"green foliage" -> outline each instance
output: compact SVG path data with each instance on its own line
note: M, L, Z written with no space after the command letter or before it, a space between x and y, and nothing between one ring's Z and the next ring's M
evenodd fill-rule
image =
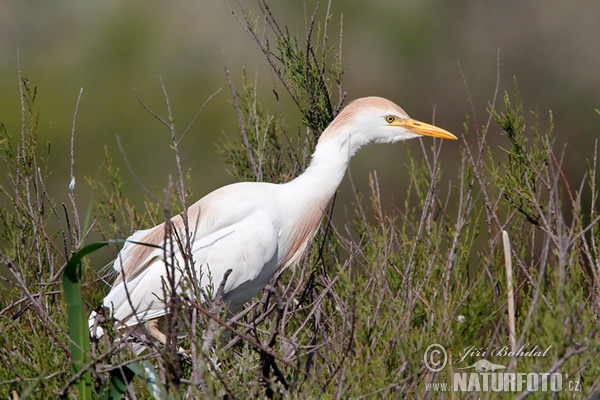
M318 17L319 7L314 10L306 29L305 36L293 35L287 27L281 27L267 3L260 1L262 14L258 16L240 4L240 10L232 12L239 13L238 19L262 51L281 87L274 85L273 92L279 103L281 89L292 99L301 115L306 132L296 138L290 137L288 129L283 122L285 117L277 113L269 113L261 105L254 85L249 83L246 74L240 94L231 87L239 118L242 145L230 141L223 144L222 149L225 159L231 166L231 173L239 179L259 181L284 182L296 176L305 166L320 135L340 109L345 95L341 86L343 72L339 52L329 43L328 32L331 15L328 8L321 21ZM332 98L336 91L339 99Z
M283 66L278 70L282 80L287 83L287 87L302 113L304 125L311 129L316 139L333 118L335 112L330 93L332 84L341 85L342 71L335 47L318 48L324 34L320 25L316 26L312 24L307 33L307 38L300 39L291 35L288 28L277 37L278 58ZM314 30L317 30L316 38L312 38ZM326 15L326 23L329 22L330 15ZM327 63L330 54L334 58Z
M538 179L545 166L545 163L550 161L547 156L551 153L553 127L552 120L549 121L549 127L545 135L540 132L536 114L532 129L533 139L532 143L528 144L529 139L525 136L525 117L522 104L519 97L519 93L515 82L514 107L507 92L504 96L504 108L502 112L492 110L492 116L502 129L509 141L510 147L506 151L508 158L505 169L496 177L503 190L505 199L525 217L531 224L540 225L540 214L545 210L537 208L544 205L538 201L540 180Z
M0 379L4 384L0 385L0 397L6 398L13 395L39 397L41 393L54 393L61 390L66 393L70 390L67 384L71 365L66 313L61 298L62 270L80 241L80 227L75 209L66 204L57 205L46 190L46 181L49 174L46 159L51 145L45 147L38 144L39 126L39 114L35 104L37 89L27 79L19 77L19 85L22 94L21 105L22 124L20 133L14 134L3 127L0 142L0 161L5 172L0 181L0 261L3 266L0 275L2 282L0 301L0 342Z
M410 175L402 204L385 204L376 174L371 175L369 193L357 193L350 221L333 222L326 218L310 252L299 265L274 279L260 298L248 304L243 313L225 321L216 304L201 304L183 296L169 305L183 317L168 320L168 346L153 346L141 357L134 356L118 338L109 321L100 322L107 334L89 345L84 308L96 309L107 289L104 275L87 265L101 243L83 247L88 230L80 228L74 190L67 192L68 203L60 204L45 190L47 148L37 145L38 122L33 85L22 80L24 125L19 136L2 129L0 159L7 171L0 184L0 259L3 265L0 322L0 397L37 397L164 398L374 398L431 397L428 382L449 382L453 373L483 358L518 372L560 372L564 378L582 383L582 397L593 397L600 389L600 354L598 330L600 216L598 212L597 150L589 154L588 174L576 183L562 171L562 160L574 155L555 156L552 120L546 130L540 129L537 113L525 114L517 89L505 95L502 110L489 109L495 127L474 126L468 117L462 141L457 145L424 139L418 155L407 151L405 165ZM318 134L338 110L330 91L342 80L338 57L326 40L328 13L321 24L316 11L304 38L291 36L287 28L280 28L266 3L261 1L263 26L244 8L239 19L259 44L284 89L297 104L304 125L293 139L283 117L260 104L255 87L245 80L241 90L231 90L240 119L240 140L223 144L224 156L239 179L284 182L300 172L307 162ZM124 238L133 230L160 223L189 204L189 176L176 149L184 135L177 135L170 113L166 119L149 112L168 129L178 170L163 199L147 193L144 213L135 208L122 191L123 175L106 150L105 174L88 180L95 194L93 232L107 240ZM516 311L516 345L549 349L545 357L512 357L492 350L510 347L502 231L509 232ZM424 353L432 343L444 345L450 361L444 370L435 374L424 366ZM458 168L444 168L439 154L450 152L451 146L460 162ZM233 329L229 336L217 338L222 323ZM177 356L177 345L190 350L187 357ZM459 362L470 346L480 351ZM498 396L512 399L517 393L504 393ZM187 332L186 338L178 341L177 332ZM266 25L269 34L255 30ZM557 397L572 396L564 390ZM278 100L280 86L273 87Z
M258 1L262 15L257 17L240 4L241 22L262 50L274 73L303 116L304 125L311 130L313 143L339 110L344 95L341 89L343 70L340 55L341 51L331 44L329 38L329 25L331 21L330 3L323 16L319 16L320 10L318 4L311 16L305 14L306 28L303 36L293 35L287 27L282 27L266 1ZM338 90L340 100L338 104L334 104L333 91ZM264 26L264 31L260 30L259 26Z
M237 178L246 181L284 182L294 176L298 167L288 146L277 133L284 129L280 124L280 120L277 116L267 112L258 102L256 90L244 74L244 83L241 93L236 94L238 101L240 115L244 125L240 127L244 140L244 146L240 146L237 140L230 140L222 144L221 149L226 162L230 165L230 173Z
M116 166L114 161L105 147L105 158L103 169L105 172L105 176L86 177L87 182L91 188L96 200L94 203L94 210L99 226L98 232L101 232L104 240L128 237L133 230L140 228L144 225L146 216L139 213L131 202L123 193L122 171ZM159 209L155 206L152 210L152 215L159 215Z

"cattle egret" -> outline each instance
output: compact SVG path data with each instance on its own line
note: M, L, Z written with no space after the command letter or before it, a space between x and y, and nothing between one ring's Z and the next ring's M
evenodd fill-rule
M301 175L286 183L241 182L225 186L210 193L188 208L189 238L193 262L197 276L190 280L185 268L186 264L178 243L170 245L165 238L164 223L147 230L137 231L127 240L114 262L114 269L119 275L103 302L115 321L115 327L123 334L141 328L144 334L166 345L166 336L158 329L158 323L166 314L168 268L178 293L191 296L190 282L196 281L205 291L211 284L213 293L219 287L227 270L232 270L224 285L223 298L232 313L240 310L244 303L259 293L276 273L298 262L307 249L320 224L323 214L344 176L350 159L359 149L372 143L392 143L421 136L428 136L446 139L457 139L454 135L442 129L410 118L403 109L387 99L376 97L368 97L355 100L343 109L321 135L309 165ZM182 215L172 218L173 237L186 238ZM90 330L94 324L94 312L90 317ZM99 327L94 334L100 337Z

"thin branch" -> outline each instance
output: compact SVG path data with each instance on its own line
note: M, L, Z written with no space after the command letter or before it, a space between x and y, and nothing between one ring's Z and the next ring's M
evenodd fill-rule
M180 137L177 141L178 146L192 128L199 118L203 111L206 105L218 94L222 91L222 87L220 87L206 99L197 112L184 131Z
M508 234L506 231L502 231L503 239L505 263L507 290L508 329L509 344L511 348L511 352L515 353L517 350L516 338L515 309L513 282L513 276L511 256L511 248ZM509 371L513 368L516 363L516 357L511 357L510 366Z
M231 94L233 98L235 107L238 115L238 122L241 132L243 142L247 153L248 159L253 170L255 176L259 181L260 177L260 172L257 167L251 147L249 143L248 134L245 128L245 122L242 113L237 94L233 85L233 82L229 71L227 67L224 67Z
M125 151L120 139L119 134L116 137L117 146L120 152L127 169L129 173L139 188L155 202L159 202L158 197L148 189L144 185L133 169L130 163Z
M75 171L75 142L76 124L80 105L83 93L83 88L80 88L73 117L70 148L70 174L69 193L69 197L71 204L75 227L75 230L72 235L75 239L74 247L78 249L83 241L83 237L81 233L81 228L75 195L75 186L76 182Z

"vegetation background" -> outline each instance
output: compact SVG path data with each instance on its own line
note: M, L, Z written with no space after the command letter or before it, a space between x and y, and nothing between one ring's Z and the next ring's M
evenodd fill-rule
M422 355L428 344L441 342L455 355L470 344L495 348L513 341L555 348L550 359L495 359L517 371L558 371L582 384L581 396L594 397L599 391L598 337L598 230L596 161L598 64L597 22L600 10L596 4L549 2L542 8L533 2L400 2L308 4L272 4L282 37L298 37L299 47L277 47L276 52L302 49L307 30L312 26L327 91L296 105L276 81L276 75L225 3L159 2L107 2L90 5L67 1L52 5L37 3L2 3L0 77L3 165L8 168L3 187L2 275L5 286L0 302L3 337L0 376L3 397L85 394L140 396L283 396L288 397L435 396L424 384L447 379L424 370ZM77 271L81 245L91 217L96 222L86 242L95 238L114 239L161 220L164 209L174 212L215 187L243 178L255 180L257 169L245 155L254 152L266 161L259 173L275 181L285 180L303 167L291 154L308 155L316 134L337 107L338 54L343 58L343 90L348 99L371 94L386 96L405 106L411 115L461 134L461 146L413 143L405 151L391 146L364 150L354 160L333 212L333 224L325 223L312 252L297 270L275 283L238 323L233 342L213 351L198 351L190 364L172 357L172 348L158 349L143 360L130 360L109 344L93 344L91 352L66 328L75 296L60 296L62 271ZM84 262L83 299L87 311L99 302L105 289L94 271L114 256L114 252L96 252ZM517 337L508 333L503 251L508 248L515 263ZM278 67L293 94L309 99L305 79L318 71L298 75L291 51ZM241 126L265 128L270 141L238 141ZM201 115L180 144L176 139L201 108ZM251 18L264 18L257 3L248 3ZM206 333L215 328L205 321L188 327ZM502 229L514 239L512 248L502 244ZM75 279L66 279L65 292L81 287ZM283 134L300 139L296 146L284 142ZM162 117L169 134L147 111ZM192 336L189 347L207 350ZM162 205L165 187L174 196ZM232 86L238 103L234 105L228 87ZM124 385L135 376L134 387ZM318 120L306 119L316 111Z

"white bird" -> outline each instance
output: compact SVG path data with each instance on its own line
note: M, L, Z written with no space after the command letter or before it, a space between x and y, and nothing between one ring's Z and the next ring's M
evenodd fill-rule
M187 214L190 228L189 239L198 282L203 290L212 285L215 293L228 269L232 270L224 286L223 297L232 312L240 310L244 303L259 293L276 273L298 262L307 249L320 224L323 214L344 176L350 159L359 149L372 143L392 143L421 136L427 136L456 140L455 136L445 130L410 118L403 109L387 99L376 97L367 97L355 100L342 110L321 135L309 165L303 173L293 180L282 184L243 182L225 186L210 193L188 208ZM179 246L165 244L165 228L164 223L147 230L136 231L126 242L114 262L114 269L119 274L103 303L114 319L116 328L124 334L127 330L142 327L145 334L166 345L166 337L159 329L157 323L167 314L165 285L168 267L174 274L178 292L189 296L192 292L184 269L185 261ZM179 215L172 219L172 225L178 236L185 239L183 217ZM94 312L90 317L90 330L94 324Z

